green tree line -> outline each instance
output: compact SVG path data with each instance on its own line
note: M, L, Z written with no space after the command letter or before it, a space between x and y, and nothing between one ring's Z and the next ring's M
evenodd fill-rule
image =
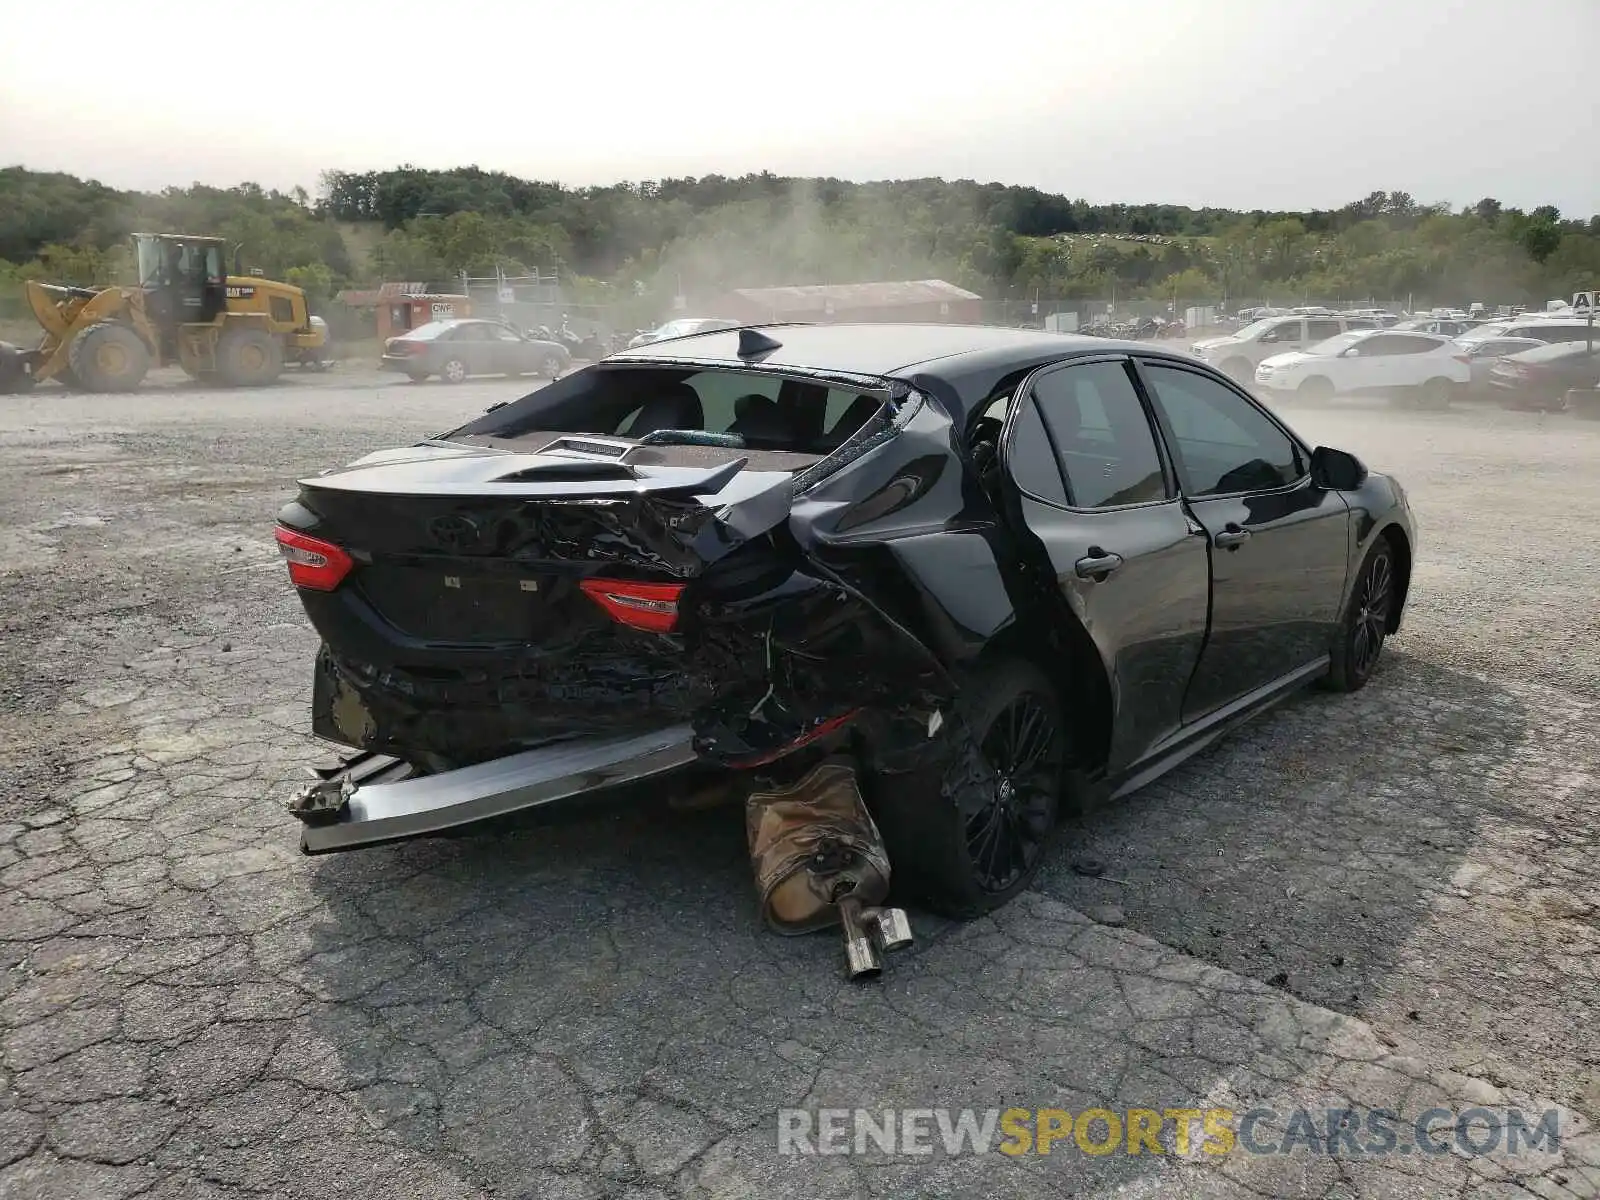
M380 172L327 171L316 196L243 184L228 189L199 185L150 193L122 191L92 180L13 167L0 170L0 293L29 277L94 286L128 279L127 234L142 230L217 235L242 244L249 265L301 285L323 304L340 288L401 279L446 283L459 274L559 272L583 301L624 303L646 316L659 314L674 293L706 296L738 286L942 277L990 297L1100 298L1110 295L1237 303L1260 297L1329 299L1388 298L1534 303L1600 284L1600 217L1569 219L1549 205L1525 211L1485 198L1467 207L1420 203L1405 192L1377 192L1337 209L1296 212L1239 211L1166 205L1096 205L1031 188L935 179L866 183L772 175L712 176L575 188L469 167L445 171L404 166Z

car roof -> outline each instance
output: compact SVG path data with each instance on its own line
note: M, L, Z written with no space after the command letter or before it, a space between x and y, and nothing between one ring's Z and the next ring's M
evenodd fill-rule
M988 398L994 385L1006 376L1071 357L1135 352L1148 357L1165 357L1194 367L1194 359L1144 343L1005 327L951 324L877 323L841 323L833 324L773 324L747 326L780 343L777 349L747 361L737 357L741 330L711 331L613 353L604 365L651 364L784 370L865 378L899 380L939 390L941 402L959 407L951 415L961 422L967 408Z
M1119 344L1106 339L1003 327L952 324L842 323L821 325L779 324L748 326L779 342L779 348L758 359L766 367L790 367L883 378L900 378L937 362L949 368L984 357L1025 358L1036 352L1044 356L1061 356L1075 349L1091 350ZM675 339L668 345L650 345L614 354L608 361L647 360L717 361L740 367L738 330L718 330Z

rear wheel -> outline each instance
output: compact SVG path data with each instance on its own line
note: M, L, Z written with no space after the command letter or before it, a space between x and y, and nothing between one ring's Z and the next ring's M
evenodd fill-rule
M981 671L960 693L946 736L954 737L964 726L971 738L970 746L953 746L950 763L936 782L885 777L874 790L873 811L883 829L897 891L902 886L935 911L957 918L973 917L997 908L1028 886L1038 872L1060 813L1070 747L1054 688L1036 666L1017 660L998 660Z
M283 364L281 345L274 336L262 329L246 326L229 329L222 334L217 347L218 374L226 385L232 387L264 386L275 381L281 373Z
M1301 400L1313 403L1323 402L1331 398L1334 394L1335 390L1331 381L1325 377L1311 377L1302 382L1297 389L1297 397Z
M552 353L544 357L539 373L550 380L558 379L563 372L565 364L560 356Z
M440 376L446 383L455 384L461 383L467 378L468 372L467 366L464 361L458 358L451 358L443 363L440 372Z
M1324 681L1326 687L1336 692L1353 692L1364 686L1370 678L1380 658L1397 597L1394 549L1387 537L1380 537L1369 551L1358 576L1346 616L1332 649L1329 671Z
M1433 410L1448 409L1454 388L1452 382L1445 378L1440 377L1429 380L1418 389L1416 396L1418 407Z
M76 384L86 390L99 393L121 392L135 390L143 380L150 366L150 352L140 337L128 326L112 322L100 322L76 334L68 348L68 362Z

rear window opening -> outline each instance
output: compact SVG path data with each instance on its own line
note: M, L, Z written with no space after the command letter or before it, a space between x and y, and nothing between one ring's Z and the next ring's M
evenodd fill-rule
M727 369L603 368L580 372L489 413L445 437L531 451L569 435L588 435L643 443L627 456L630 463L683 462L690 458L716 460L731 450L757 451L763 459L793 459L796 468L833 452L879 413L881 399L856 389L762 373Z

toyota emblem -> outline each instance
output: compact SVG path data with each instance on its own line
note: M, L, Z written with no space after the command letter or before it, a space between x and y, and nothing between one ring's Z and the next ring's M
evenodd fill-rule
M479 541L481 533L477 524L469 518L458 514L448 514L433 519L428 526L435 541L448 550L459 551L469 548Z

